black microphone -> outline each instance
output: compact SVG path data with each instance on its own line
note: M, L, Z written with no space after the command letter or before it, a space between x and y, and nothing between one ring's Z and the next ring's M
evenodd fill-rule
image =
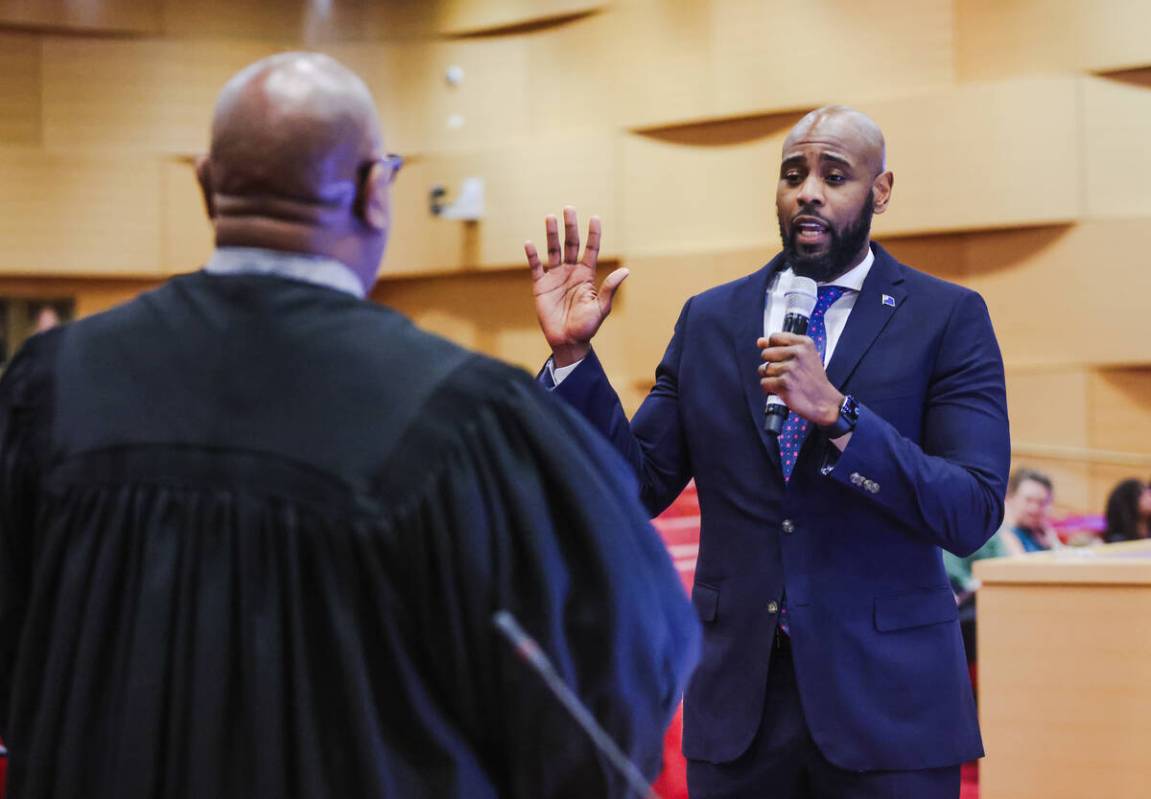
M625 779L636 795L649 799L660 799L657 793L651 789L639 769L628 758L606 731L599 725L590 711L566 684L540 646L519 624L513 614L506 610L500 610L492 615L492 622L504 638L509 642L520 659L541 677L548 688L589 737L596 747Z
M782 332L802 335L806 334L810 317L817 301L817 283L809 277L793 276L791 288L785 292L785 313ZM765 430L774 437L779 435L789 411L785 403L777 395L768 395L765 408Z

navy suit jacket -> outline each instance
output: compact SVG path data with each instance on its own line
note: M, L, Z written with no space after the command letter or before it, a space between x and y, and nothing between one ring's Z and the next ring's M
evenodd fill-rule
M637 472L649 513L659 514L694 476L702 513L700 549L692 600L704 625L703 657L686 693L683 750L687 757L722 764L746 752L760 722L779 600L786 594L796 675L808 727L825 757L842 768L860 770L917 769L957 764L983 753L952 592L942 562L940 548L965 556L983 544L1000 525L1010 454L1002 360L985 304L977 293L913 270L873 243L876 257L827 369L831 382L863 406L852 440L842 454L816 429L807 435L790 483L783 481L777 442L763 430L765 398L758 378L765 292L784 259L778 256L758 272L691 298L683 308L652 390L630 424L594 353L555 389L610 439Z

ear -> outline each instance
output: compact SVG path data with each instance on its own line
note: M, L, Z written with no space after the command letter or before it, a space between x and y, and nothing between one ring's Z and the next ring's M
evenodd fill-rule
M881 214L885 212L889 202L893 188L894 180L893 172L889 170L879 175L873 183L872 189L874 202L874 214Z
M216 216L214 204L214 196L211 181L209 156L205 155L199 155L195 161L195 169L197 181L200 187L207 215L209 219L214 220Z
M383 180L381 173L383 165L379 163L373 163L365 178L357 188L357 194L355 206L357 214L367 226L376 231L382 231L387 228L390 220L390 200L389 187L387 181Z

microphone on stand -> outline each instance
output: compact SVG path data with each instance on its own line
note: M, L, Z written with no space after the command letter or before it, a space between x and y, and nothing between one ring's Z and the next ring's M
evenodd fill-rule
M640 771L596 720L589 710L566 684L540 646L519 624L513 614L506 610L500 610L492 615L492 623L504 638L509 642L520 659L539 675L552 693L590 738L595 746L624 778L636 795L648 799L661 799L650 787Z
M817 284L812 278L794 275L791 287L785 294L785 313L782 332L805 335L807 331L809 320L817 301ZM782 399L775 395L769 395L766 402L765 413L765 430L770 434L777 437L780 433L789 411Z

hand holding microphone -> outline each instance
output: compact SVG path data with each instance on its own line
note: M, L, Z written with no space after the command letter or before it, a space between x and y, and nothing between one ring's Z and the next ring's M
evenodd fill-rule
M759 368L761 386L768 396L765 409L765 430L778 437L789 410L818 425L829 426L837 420L844 396L828 381L821 356L813 341L806 336L809 321L817 301L817 289L815 281L805 277L795 276L791 289L786 292L783 330L757 342L764 362Z
M785 313L782 332L802 336L806 334L811 314L817 302L817 283L810 278L795 275L791 289L785 293ZM778 436L789 411L787 404L775 393L769 393L765 409L765 429L774 436ZM765 352L770 343L761 338L757 343ZM766 365L760 367L761 377L767 377ZM760 380L767 391L766 380Z

